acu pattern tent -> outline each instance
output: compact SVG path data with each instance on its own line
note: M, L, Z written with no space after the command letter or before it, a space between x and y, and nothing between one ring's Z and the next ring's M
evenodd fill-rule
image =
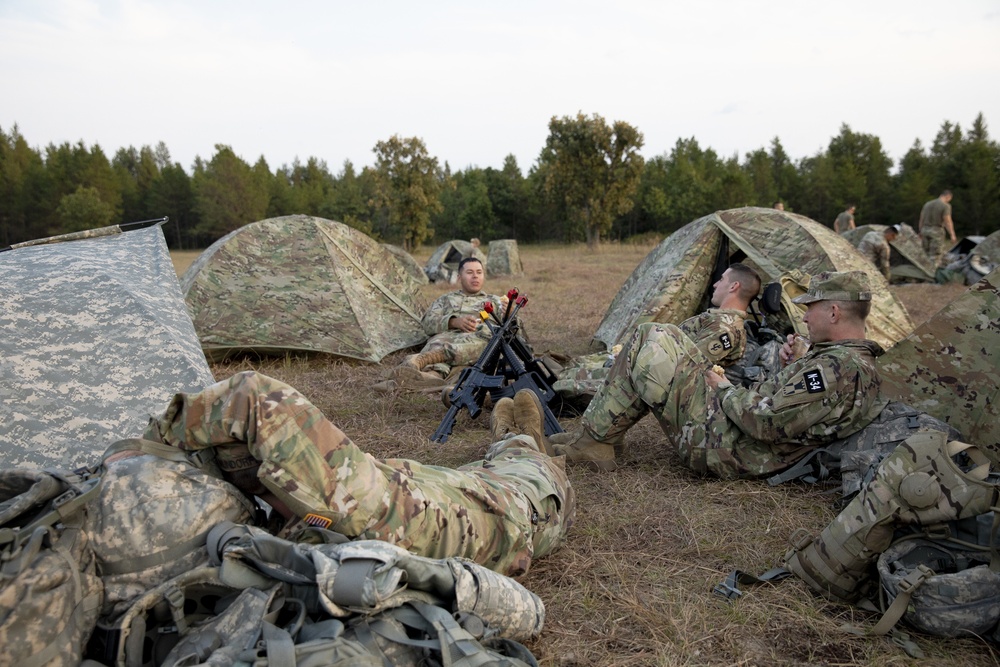
M959 298L946 306L878 359L878 364L882 378L882 391L890 398L904 402L947 422L956 428L967 442L977 445L996 463L1000 463L1000 390L998 380L1000 365L1000 267L971 287Z
M117 226L20 245L0 255L0 402L0 464L9 467L55 467L69 469L96 463L106 447L119 439L141 436L151 414L161 412L175 392L197 391L214 382L188 314L160 227L156 226L124 232Z
M416 294L416 284L396 257L368 236L344 224L306 215L293 215L253 222L216 241L198 257L181 279L181 286L203 349L213 359L240 352L281 353L288 351L319 352L376 362L393 351L418 345L427 339L419 323L423 311Z
M716 212L689 223L663 241L644 258L623 285L609 307L593 338L608 348L621 341L635 325L646 322L678 323L707 307L716 266L741 261L756 267L765 283L779 280L782 275L797 270L809 275L825 271L862 270L870 275L873 288L873 306L868 321L868 337L887 348L907 335L914 328L907 312L889 291L887 282L850 243L827 227L803 216L768 208L747 207ZM801 320L803 310L793 306L785 310L791 326L797 331L807 331Z
M451 240L440 245L432 254L425 266L426 273L431 282L456 282L458 265L465 257L476 257L483 263L484 269L487 263L487 257L478 247L467 241L461 240Z
M936 268L924 252L920 238L910 225L903 223L895 240L889 243L890 247L890 269L893 282L900 281L915 280L934 283ZM862 239L868 232L875 231L882 233L888 226L871 224L858 227L840 234L855 247L859 245Z

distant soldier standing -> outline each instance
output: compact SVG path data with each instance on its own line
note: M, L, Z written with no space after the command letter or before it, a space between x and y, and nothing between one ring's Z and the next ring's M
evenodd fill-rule
M899 225L887 226L883 232L875 231L870 231L862 238L858 246L858 250L877 267L888 281L891 275L890 260L890 244L896 239L899 231Z
M929 201L923 206L919 220L918 231L922 239L923 247L928 257L936 268L940 265L945 251L944 240L945 231L953 244L957 241L951 214L952 210L951 206L952 194L951 190L944 190L938 197Z
M752 478L781 472L818 447L861 430L877 417L887 402L879 396L880 381L874 360L883 350L876 342L865 339L865 320L871 308L871 293L867 275L861 271L821 273L812 278L808 292L793 301L808 306L804 318L813 346L800 358L793 352L791 335L779 354L785 367L769 380L747 387L736 386L709 368L711 364L676 326L648 323L639 326L619 356L606 381L590 403L576 432L553 435L550 439L556 454L565 454L569 461L608 471L615 469L615 447L623 444L626 431L651 411L684 464L695 472L726 478Z
M846 210L840 213L835 220L833 227L835 232L840 233L855 229L856 228L854 215L856 208L855 204L851 203L847 206Z

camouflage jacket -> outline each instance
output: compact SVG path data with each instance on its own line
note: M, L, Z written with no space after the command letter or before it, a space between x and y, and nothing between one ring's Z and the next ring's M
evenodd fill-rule
M746 335L744 324L748 313L735 309L724 309L712 308L683 322L678 326L714 364L729 366L742 359L746 346Z
M722 411L738 431L734 445L748 473L764 475L785 468L809 450L855 433L875 419L888 401L880 396L881 383L874 359L884 351L876 342L860 339L815 344L806 356L790 364L771 379L748 388L724 385L718 389Z
M503 314L500 304L500 297L480 292L470 295L460 290L443 295L434 301L425 313L421 322L425 333L429 336L449 331L448 322L453 317L463 315L478 315L487 299L492 302L497 313ZM487 338L490 334L489 329L481 322L476 333L482 333Z
M858 246L858 251L868 259L880 270L885 278L889 280L890 274L890 249L883 233L878 231L869 231L861 240Z

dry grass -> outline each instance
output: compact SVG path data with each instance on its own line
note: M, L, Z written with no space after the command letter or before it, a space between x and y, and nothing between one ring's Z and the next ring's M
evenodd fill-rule
M699 479L680 466L654 421L648 418L629 432L623 465L616 473L603 475L573 468L570 475L578 497L577 521L564 548L536 564L521 581L545 600L548 616L542 636L530 646L543 666L598 665L897 665L914 663L885 639L856 637L841 629L846 624L870 625L873 621L865 612L817 600L796 580L747 590L742 599L728 605L710 591L734 567L757 574L776 565L787 547L787 537L800 526L817 533L835 514L822 490L794 486L771 488L761 482L727 482ZM250 367L297 386L360 445L376 456L410 457L429 463L458 465L481 456L489 442L484 417L473 423L463 414L446 446L427 441L442 416L442 406L419 395L379 396L367 391L383 367L324 357L240 361L212 366L218 379ZM516 285L530 300L523 314L536 351L555 350L573 355L587 352L590 337L620 285L653 246L614 245L593 254L581 246L532 246L520 248L527 275L512 281L494 280L489 286L497 293ZM919 638L929 665L997 665L997 653L982 640ZM896 291L919 323L962 290L949 286L906 286ZM424 288L427 302L450 288L432 285ZM383 366L396 363L404 352L385 358ZM414 253L423 262L433 248Z

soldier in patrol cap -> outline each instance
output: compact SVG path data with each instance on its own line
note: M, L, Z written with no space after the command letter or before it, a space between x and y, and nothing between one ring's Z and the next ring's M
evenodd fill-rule
M550 437L556 453L599 470L615 469L615 449L623 444L626 430L651 411L684 463L697 473L728 478L749 478L769 475L788 468L811 450L860 430L877 417L887 401L880 398L875 358L884 350L875 342L865 339L865 322L871 306L871 293L867 275L861 271L820 273L812 278L808 292L793 300L807 308L804 317L812 344L806 355L796 358L790 335L780 354L784 369L770 379L747 388L735 386L711 370L709 361L676 326L652 323L640 324L619 356L607 380L587 408L578 431Z

